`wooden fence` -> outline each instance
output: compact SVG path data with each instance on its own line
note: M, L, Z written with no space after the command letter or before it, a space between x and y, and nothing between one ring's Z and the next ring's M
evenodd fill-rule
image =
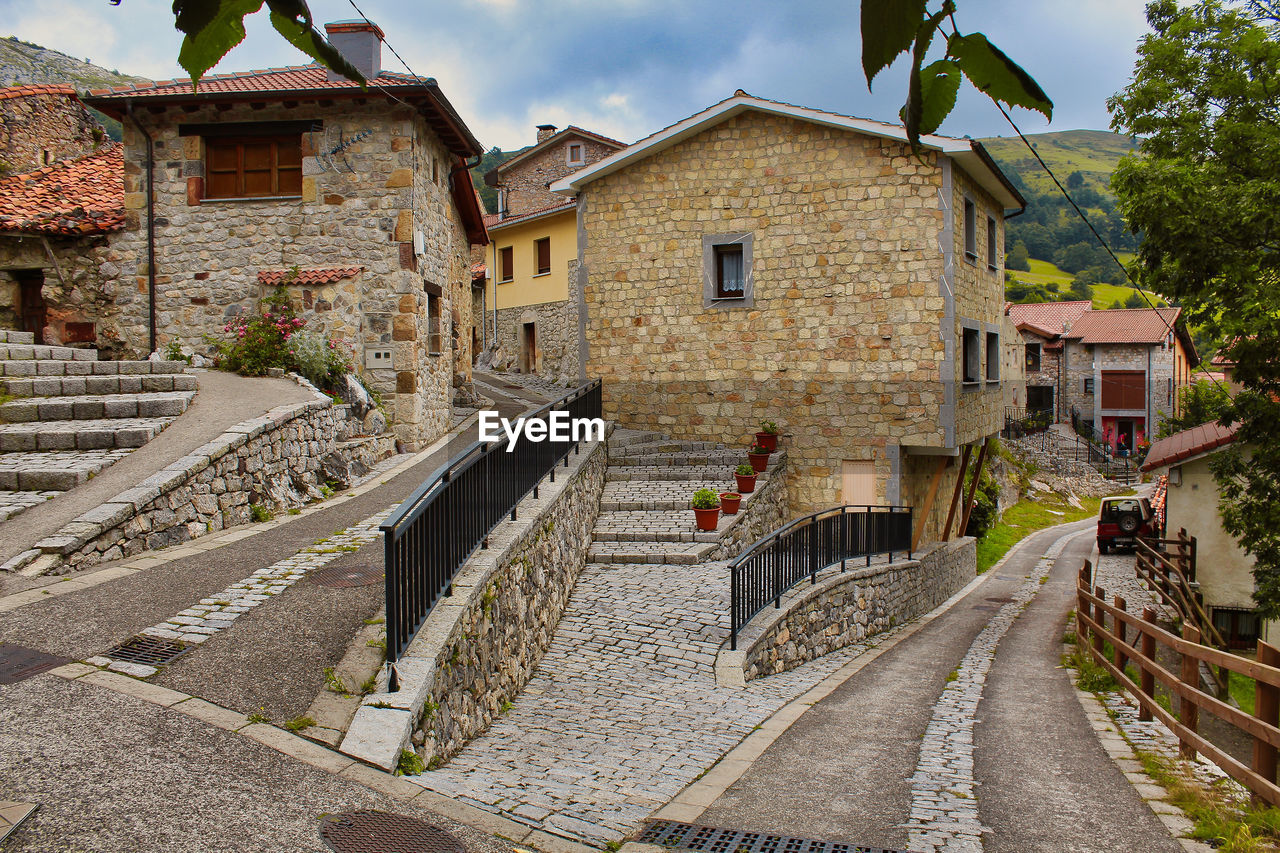
M1086 561L1079 575L1077 597L1078 643L1140 703L1139 720L1158 719L1178 737L1181 753L1188 758L1200 752L1267 804L1280 807L1280 788L1277 784L1277 753L1280 748L1280 650L1259 641L1257 662L1201 644L1199 629L1185 623L1180 637L1156 625L1157 610L1147 606L1140 617L1127 612L1125 599L1117 596L1108 604L1104 589L1092 585L1092 565ZM1255 711L1252 716L1200 689L1200 667L1202 663L1255 680ZM1199 714L1204 710L1253 739L1252 763L1247 766L1199 734ZM1157 661L1160 646L1172 650L1182 659L1179 672L1174 674ZM1178 699L1176 716L1155 701L1156 682ZM1136 683L1124 669L1131 662L1140 673ZM1110 657L1104 651L1108 643L1113 651Z

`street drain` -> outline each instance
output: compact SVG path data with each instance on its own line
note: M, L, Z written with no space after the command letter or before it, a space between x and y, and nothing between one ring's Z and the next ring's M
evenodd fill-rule
M364 565L360 566L333 567L309 573L308 577L315 583L334 588L344 588L364 586L382 582L384 577L383 567L379 565Z
M186 651L187 647L185 643L144 635L139 635L129 639L102 654L113 660L155 666L168 664Z
M1015 600L1010 597L988 597L984 600L991 602L1001 603L1002 604L1011 603Z
M672 821L661 820L650 822L636 840L641 843L653 844L669 848L702 851L709 853L908 853L904 851L746 831L694 825Z
M0 684L13 684L59 666L69 661L40 651L10 644L0 644Z
M376 810L362 810L328 815L321 820L320 835L326 846L338 853L466 853L463 844L453 835L415 818Z

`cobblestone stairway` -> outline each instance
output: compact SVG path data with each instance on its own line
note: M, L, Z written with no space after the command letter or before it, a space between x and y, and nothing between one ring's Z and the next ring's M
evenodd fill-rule
M187 408L196 392L196 377L184 373L185 363L161 361L99 361L97 350L35 345L31 333L0 330L0 391L7 400L0 403L0 522L78 485L154 437Z

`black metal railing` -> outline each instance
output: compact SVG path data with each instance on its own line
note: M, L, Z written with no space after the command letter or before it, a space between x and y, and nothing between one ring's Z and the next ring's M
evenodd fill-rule
M836 507L794 520L756 543L731 562L731 648L736 649L739 630L769 604L780 607L782 594L808 577L816 585L818 572L839 562L843 572L849 560L865 557L869 566L872 555L902 553L911 559L912 507L863 505Z
M556 466L579 448L579 442L518 440L512 452L507 452L509 440L505 435L496 442L477 441L458 454L426 480L380 527L384 537L387 655L389 664L398 660L440 598L449 594L455 574L477 549L485 547L491 530L504 519L517 520L516 505L531 492L536 497L540 482L549 475L554 482ZM545 419L554 411L565 411L571 419L601 417L601 385L598 379L523 417Z
M1051 409L1026 408L1005 406L1005 424L1001 435L1006 438L1019 438L1045 431L1053 422L1053 413Z

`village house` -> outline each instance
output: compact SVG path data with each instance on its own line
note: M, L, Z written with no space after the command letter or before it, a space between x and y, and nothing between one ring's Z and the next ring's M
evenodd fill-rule
M1019 333L1023 348L1023 364L1026 381L1025 411L1029 412L1050 412L1052 421L1060 421L1069 418L1069 412L1060 405L1062 335L1078 318L1091 309L1091 301L1086 300L1044 303L1011 304L1006 312Z
M579 299L570 282L576 282L577 248L576 203L549 191L549 184L625 147L622 143L572 125L558 132L553 125L539 125L535 144L487 174L485 181L497 188L498 212L485 218L491 240L486 298L498 347L492 366L545 375L569 381L580 378L579 337Z
M284 285L310 328L349 346L367 383L380 394L398 438L410 449L435 439L446 430L453 387L469 384L473 342L471 246L487 242L481 209L468 173L468 161L483 150L434 81L381 70L382 31L362 20L326 24L327 37L370 81L367 90L318 65L214 75L201 79L197 92L186 79L97 91L85 102L123 123L125 227L103 254L116 276L104 275L102 286L114 289L113 331L123 352L142 355L173 342L205 350L233 314L257 310L259 300L277 286Z
M602 377L605 415L627 427L657 430L684 439L722 441L743 447L763 419L775 420L785 433L792 512L801 513L843 503L912 505L916 514L916 538L947 538L946 520L965 469L976 465L986 440L1002 427L1004 399L1000 338L1005 306L1002 269L1005 211L1024 207L1022 198L976 141L924 136L920 155L912 154L901 127L757 98L739 91L734 96L553 183L552 190L578 200L578 282L586 309L583 356L587 376Z

